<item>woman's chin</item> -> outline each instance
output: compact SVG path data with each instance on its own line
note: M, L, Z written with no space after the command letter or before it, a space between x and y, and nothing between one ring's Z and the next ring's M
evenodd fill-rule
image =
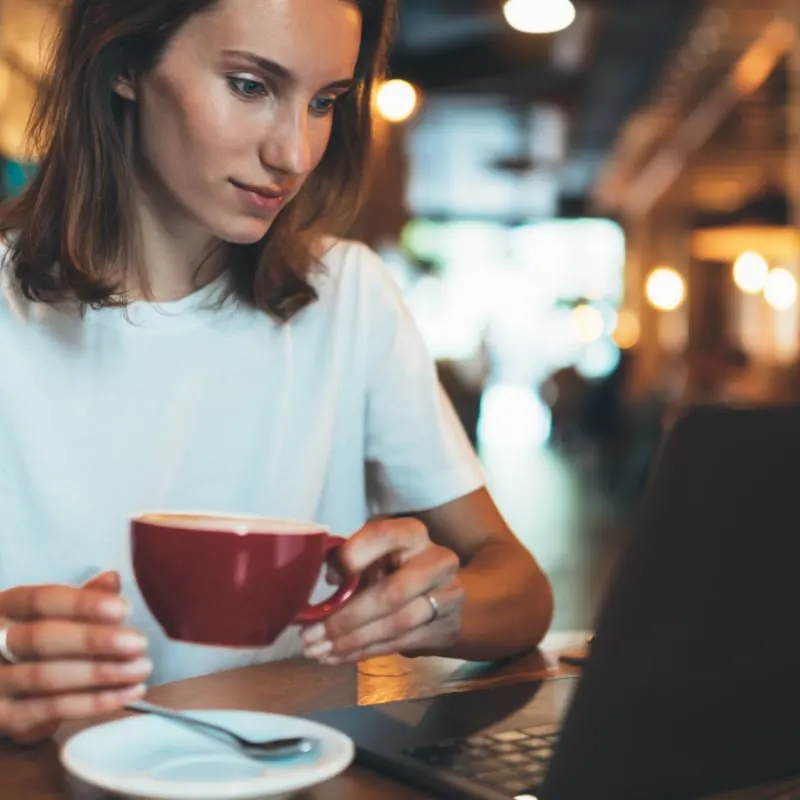
M222 227L217 225L216 236L220 239L231 244L242 245L249 245L254 244L262 240L269 231L272 225L273 220L265 220L248 219L244 220L238 220L230 225Z

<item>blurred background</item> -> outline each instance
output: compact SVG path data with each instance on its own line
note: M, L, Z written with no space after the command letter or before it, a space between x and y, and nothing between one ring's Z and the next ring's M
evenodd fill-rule
M400 33L391 60L392 77L377 97L379 150L369 204L353 233L384 255L439 365L441 377L485 465L490 484L503 513L553 578L557 601L555 629L591 626L600 595L627 539L629 523L660 441L681 408L696 403L792 403L800 392L797 217L800 206L800 1L786 0L400 0ZM3 195L15 195L36 168L26 161L25 127L56 21L57 0L0 0L0 144Z

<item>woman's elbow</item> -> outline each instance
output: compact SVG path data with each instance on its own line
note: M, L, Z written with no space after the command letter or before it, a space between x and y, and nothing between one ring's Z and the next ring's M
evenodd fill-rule
M534 573L530 581L530 593L531 597L528 606L531 610L531 619L530 630L531 640L530 645L534 647L538 646L549 631L554 617L554 597L552 585L547 575L538 565L534 563Z

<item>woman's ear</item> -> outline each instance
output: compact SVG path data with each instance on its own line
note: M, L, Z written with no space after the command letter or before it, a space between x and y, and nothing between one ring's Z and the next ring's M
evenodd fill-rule
M136 84L132 73L118 75L115 80L113 86L115 93L122 98L131 101L137 101Z

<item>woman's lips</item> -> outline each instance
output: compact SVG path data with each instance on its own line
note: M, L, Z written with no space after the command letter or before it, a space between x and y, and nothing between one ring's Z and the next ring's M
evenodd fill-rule
M288 196L288 191L279 188L261 187L252 186L231 181L237 192L246 204L253 210L270 215L274 214L281 210L285 204Z

